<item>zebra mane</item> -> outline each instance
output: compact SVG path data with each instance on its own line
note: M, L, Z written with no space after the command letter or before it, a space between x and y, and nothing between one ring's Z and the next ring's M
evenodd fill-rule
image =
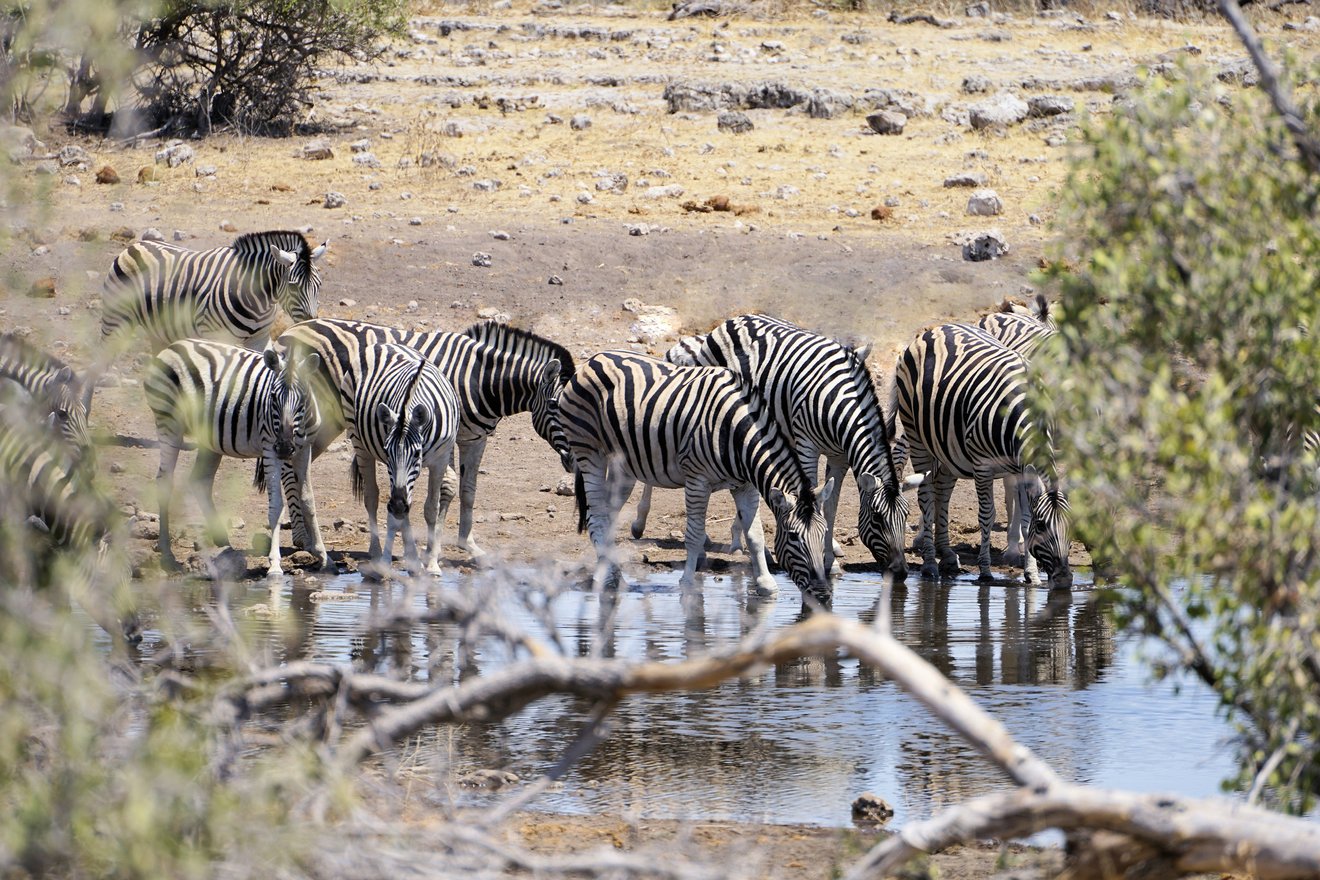
M792 475L797 484L797 502L796 511L800 517L809 518L815 503L815 492L810 480L790 441L783 433L774 417L768 402L751 376L746 353L739 351L739 367L730 368L753 416L766 432L780 441L790 452L788 460Z
M895 463L891 443L893 439L894 429L876 391L869 369L859 352L855 348L844 346L849 358L854 382L863 395L869 393L870 398L875 401L875 411L878 415L878 440L889 468L890 475L897 485L899 476Z
M272 245L286 251L292 252L297 255L296 263L302 277L310 277L312 270L311 246L300 232L284 230L277 230L243 234L236 239L231 246L238 256L245 261L270 260L270 249Z
M557 359L561 368L560 374L565 381L575 373L576 369L572 355L567 348L544 337L494 320L486 320L466 328L461 334L482 344L510 354L524 353L543 360Z
M395 438L402 438L406 429L410 401L428 361L419 355L417 368L412 377L406 389L402 402L400 417L395 430Z

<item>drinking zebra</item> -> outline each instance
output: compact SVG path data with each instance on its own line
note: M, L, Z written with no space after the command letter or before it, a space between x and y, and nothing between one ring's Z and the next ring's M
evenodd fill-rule
M959 571L958 560L948 541L948 499L958 478L975 479L981 539L978 560L981 580L990 580L990 530L993 517L992 479L1005 473L1023 474L1017 490L1024 517L1029 516L1023 567L1028 582L1039 582L1038 560L1056 587L1071 585L1066 498L1054 478L1046 489L1039 466L1022 458L1034 428L1026 403L1026 360L981 330L970 325L948 324L923 329L900 357L895 376L895 404L909 446L914 470L928 474L918 493L923 521L923 577Z
M319 355L313 354L296 362L284 361L270 348L260 353L224 343L201 340L183 340L167 346L147 364L143 388L155 419L160 445L160 463L157 479L159 499L159 545L162 568L178 569L171 547L169 522L174 470L187 438L194 442L198 451L190 481L203 489L197 496L203 508L209 538L216 546L229 546L227 531L217 515L213 497L214 480L222 456L259 459L254 483L268 494L268 524L271 534L268 575L282 574L279 529L285 461L305 486L311 441L320 425L319 408L305 378L318 368ZM307 516L303 529L314 538L311 548L322 566L329 560L316 523L314 507L290 512L294 517Z
M0 378L9 380L39 405L37 415L47 419L56 427L74 451L80 466L94 467L94 451L87 421L87 412L82 400L83 389L74 371L62 361L30 344L14 333L0 334Z
M452 385L432 363L411 347L393 344L371 346L364 356L365 369L350 388L341 388L353 401L347 410L349 435L355 450L351 473L354 495L364 501L370 535L369 557L382 569L389 568L395 534L401 532L408 565L415 569L418 556L409 519L413 488L423 466L429 469L428 494L423 508L429 536L424 569L439 574L440 534L438 513L443 472L451 459L459 424L458 400ZM390 482L385 543L381 544L377 520L379 497L375 462L384 462Z
M1029 359L1042 342L1055 334L1054 323L1049 313L1048 304L1043 296L1037 295L1033 309L1006 297L997 311L989 313L979 319L977 326L1002 344ZM1002 478L1005 501L1007 544L1003 557L1006 564L1015 566L1023 563L1021 547L1022 527L1018 505L1017 474L1005 474Z
M907 567L904 552L909 505L902 491L920 484L921 476L900 481L893 455L893 439L865 362L869 348L856 350L777 318L761 315L744 315L727 320L703 337L684 337L665 357L672 362L740 369L765 398L782 433L789 437L808 476L815 481L822 455L827 461L826 477L838 487L851 467L860 493L858 534L877 562L886 567L899 581L906 577ZM825 506L829 538L824 559L831 570L842 550L832 537L838 502L837 491ZM640 536L650 504L649 487L644 491L633 528L634 537Z
M690 586L705 547L707 505L712 492L729 488L734 494L740 530L745 534L757 588L768 594L777 589L765 563L764 536L759 514L760 498L764 495L776 519L775 556L805 597L827 604L832 593L824 563L826 522L821 508L834 491L831 481L817 494L793 449L753 387L737 372L720 368L680 367L628 352L606 352L593 356L571 378L559 396L559 415L575 461L579 531L588 530L597 553L596 584L605 588L617 584L619 573L614 554L614 526L620 509L636 481L664 488L684 488L687 513L685 535L686 563L680 583Z
M487 441L503 418L530 410L533 428L557 453L566 471L570 466L569 449L554 413L554 401L566 377L574 372L573 358L565 348L534 334L492 322L478 323L463 333L406 331L358 321L319 319L295 325L279 338L282 346L321 352L328 387L337 389L353 384L361 373L364 354L370 346L383 343L403 344L418 351L447 377L457 395L460 417L457 439L460 467L458 544L475 559L485 555L472 534L477 477ZM313 455L318 456L344 427L347 398L340 396L340 409L327 408ZM445 515L452 497L448 493L441 501L441 517Z
M122 550L123 519L116 504L94 483L94 471L84 466L79 450L53 431L39 404L22 400L0 407L0 581L9 589L57 590L78 603L108 632L134 644L140 640L139 624L129 596L130 565Z
M185 338L206 338L258 349L264 347L279 304L294 322L316 318L321 279L315 264L326 252L328 241L313 249L300 232L268 231L241 235L230 245L200 252L158 242L136 241L117 256L104 283L101 337L105 351L98 363L98 371L107 367L126 337L134 333L145 337L152 352ZM84 399L90 410L92 383L88 383Z

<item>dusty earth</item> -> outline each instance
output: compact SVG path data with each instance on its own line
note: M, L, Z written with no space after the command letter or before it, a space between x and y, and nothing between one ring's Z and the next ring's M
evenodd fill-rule
M917 329L932 322L970 319L1002 298L1031 290L1039 261L1059 253L1056 210L1083 116L1106 113L1138 70L1187 57L1220 70L1245 58L1229 31L1216 23L1173 23L1093 10L1042 15L942 16L940 27L822 9L666 22L664 10L612 6L582 8L517 1L431 9L379 63L326 70L304 136L272 141L230 133L188 143L194 156L174 167L154 157L165 144L77 140L59 130L37 132L52 153L70 143L88 151L83 164L55 168L30 160L20 172L42 195L9 198L2 320L79 366L93 355L101 278L123 243L152 229L196 249L224 244L243 232L292 227L332 246L322 265L321 314L417 328L458 330L492 313L569 346L576 358L617 346L663 354L675 335L640 336L625 301L672 308L674 332L703 331L725 316L758 309L838 337L875 344L869 359L886 400L893 360ZM497 559L590 561L588 540L575 532L572 499L554 493L564 474L522 415L504 423L489 444L478 488L478 539ZM91 421L107 438L101 469L125 507L140 513L140 569L152 573L155 449L135 443L155 436L139 386L144 351L117 363L118 382L98 390ZM827 877L865 838L830 830L718 825L715 849L736 837L767 853L766 876ZM719 130L716 110L669 109L667 85L769 84L814 94L824 119L798 109L739 107L756 126L742 135ZM365 551L364 516L348 489L347 454L338 448L313 465L323 527L334 561L351 568ZM562 849L677 832L657 822L644 834L621 820L547 817L526 821L520 833L531 845ZM264 529L264 500L249 488L250 463L225 462L219 491L232 512L234 545L246 548ZM968 124L968 109L1001 93L1069 98L1074 112L976 129ZM660 492L647 538L633 546L634 565L681 563L681 494ZM969 188L945 186L946 177L978 173L1004 204L999 217L968 215ZM856 493L849 479L838 517L846 569L871 562L855 540ZM966 262L960 246L967 236L994 227L1011 249L994 262ZM975 507L970 485L955 495L954 536L974 563ZM1290 6L1261 29L1303 56L1314 53L1315 30L1283 30ZM999 851L970 850L942 867L946 877L989 873ZM874 135L865 119L873 107L904 108L910 117L899 135ZM54 278L54 298L23 295L39 278ZM712 534L723 530L728 496L712 505ZM333 158L305 159L304 145L327 141ZM176 538L176 555L188 559L196 526ZM719 196L736 211L691 210ZM108 164L123 182L99 185L96 172ZM467 558L449 546L446 562L466 566ZM343 206L327 207L327 193L341 194Z

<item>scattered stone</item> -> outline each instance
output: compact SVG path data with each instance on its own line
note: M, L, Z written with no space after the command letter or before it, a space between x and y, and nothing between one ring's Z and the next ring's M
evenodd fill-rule
M172 236L173 241L178 242L182 242L192 237L190 234L182 230L176 230L173 231Z
M61 167L67 167L76 166L86 168L93 162L92 157L84 147L74 145L66 145L59 150L56 159Z
M1052 147L1057 147L1066 145L1068 141L1066 136L1060 133L1052 133L1044 139L1045 145Z
M855 103L854 99L851 95L822 88L813 90L806 104L807 115L812 118L825 119L835 118L852 109Z
M56 295L56 280L52 275L35 280L27 292L27 296L33 298L54 298Z
M569 122L571 130L580 131L585 130L591 127L592 121L588 115L584 114L577 114L572 117Z
M195 169L195 176L202 178L211 178L216 176L217 172L217 168L215 166L208 165L204 166L197 166Z
M1011 93L1001 92L995 96L972 106L968 109L969 123L972 128L980 130L998 125L1005 126L1021 122L1027 115L1030 109L1027 103Z
M575 199L578 203L583 205L590 204L594 201L594 197L589 193L584 191L579 193L578 193Z
M961 91L966 94L980 94L988 92L992 85L991 81L985 76L974 74L964 78L961 84Z
M328 191L324 197L324 207L328 209L335 209L344 207L347 202L346 198L342 193L335 191Z
M408 221L410 226L418 226L422 225L423 221L421 217L413 217Z
M129 243L135 240L137 236L134 230L127 226L123 226L111 232L109 238L112 240L124 243Z
M975 18L988 18L991 14L990 3L983 1L970 5L965 8L965 16Z
M1003 202L993 189L981 189L973 192L968 202L967 213L976 216L995 216L1001 214L1003 210Z
M873 207L870 213L871 219L879 221L887 220L892 216L893 212L892 208L884 205Z
M338 302L339 306L344 307L351 307L356 306L357 302L355 299L349 298L343 298Z
M1041 95L1028 98L1029 115L1033 117L1049 117L1073 112L1075 105L1074 99L1068 96L1050 95Z
M574 478L570 475L566 475L560 479L554 490L555 495L570 497L574 495Z
M1009 246L1001 233L997 230L991 230L977 234L970 242L963 246L963 256L966 261L984 261L996 259L1008 252Z
M654 346L663 341L677 336L679 317L676 310L666 306L648 305L635 298L630 298L623 303L623 309L636 315L636 320L629 326L629 331L632 335L630 342L641 342L649 346Z
M192 163L195 157L195 152L192 147L181 142L174 142L155 153L155 160L156 164L166 164L170 169L186 163Z
M4 125L0 127L0 149L3 149L9 160L14 163L19 163L45 151L46 145L37 139L30 128L20 126Z
M75 175L70 175L65 177L63 182L67 185L75 187L81 187L81 179Z
M717 126L720 131L733 134L741 134L754 130L753 121L744 113L739 111L725 111L720 113L717 119Z
M627 228L629 236L642 236L649 235L653 228L648 224L631 224Z
M629 179L627 175L621 172L598 171L596 175L595 187L597 191L621 194L627 190L629 183Z
M671 184L663 186L653 186L648 188L640 193L641 198L653 200L667 198L676 198L681 197L684 193L684 188L678 184Z
M120 183L120 178L116 170L111 165L104 165L96 172L95 179L98 184L112 185Z
M520 781L517 775L509 771L486 769L479 769L463 775L456 780L460 787L497 790ZM498 2L495 7L499 6Z
M551 275L548 280L548 284L554 286L562 286L564 282L560 276L556 275Z
M904 114L894 111L882 110L869 114L866 118L868 124L874 132L884 135L897 135L903 133L908 118Z
M895 815L892 807L887 801L871 792L867 792L855 799L851 806L851 813L853 821L859 824L870 825L881 825L889 821Z
M149 227L143 231L140 237L142 241L149 241L162 242L166 240L160 230L154 227Z
M1028 216L1028 223L1033 226L1038 226L1043 224L1043 218L1038 214L1033 213Z
M498 190L502 185L501 181L494 179L481 179L473 182L473 190L484 192L493 192Z
M304 145L302 149L302 158L309 160L326 160L334 158L334 153L330 144L327 140L319 139Z
M946 177L943 182L944 188L968 187L981 187L985 185L986 181L986 175L980 172L964 172Z
M477 252L473 254L472 261L472 265L479 267L490 267L492 264L492 257L490 254L482 252Z
M354 153L364 153L369 152L371 144L370 140L367 138L363 138L350 144L350 150Z
M34 172L39 175L46 176L53 176L59 173L59 166L54 160L43 160L36 163L34 167Z
M352 156L352 163L358 166L370 168L381 168L381 161L372 152L360 152Z
M492 230L490 233L493 239L501 241L508 241L511 237L507 231L497 230Z

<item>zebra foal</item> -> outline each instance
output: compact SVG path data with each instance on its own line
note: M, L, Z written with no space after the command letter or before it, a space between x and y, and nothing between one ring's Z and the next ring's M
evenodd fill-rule
M826 461L826 476L838 488L849 469L853 471L860 495L858 535L875 560L900 581L906 577L907 565L904 553L909 505L903 491L921 483L920 475L901 481L894 460L894 442L865 362L869 348L856 350L777 318L758 314L730 318L702 337L685 337L667 353L666 360L680 364L719 366L741 371L765 398L781 432L790 439L802 466L814 483L822 455ZM825 505L829 541L825 553L825 565L831 570L842 551L833 538L838 501L837 490ZM649 487L644 491L633 526L634 537L640 537L650 505Z
M737 527L745 534L757 588L768 595L778 589L765 561L765 541L759 514L760 498L764 495L775 517L775 557L806 597L828 604L832 593L823 559L827 528L821 507L834 491L831 481L817 494L787 440L754 390L735 372L720 368L685 368L626 352L605 352L592 357L573 375L558 398L559 416L575 461L579 531L588 530L597 553L596 585L610 588L619 578L612 533L620 509L636 481L664 488L684 488L687 513L685 536L686 561L681 584L691 585L705 546L707 505L712 491L732 490L737 510Z
M957 573L960 569L948 538L948 499L958 478L975 479L981 535L978 562L982 581L993 579L990 567L990 531L993 518L992 480L1003 474L1022 474L1017 491L1023 519L1028 518L1024 571L1027 582L1038 583L1040 565L1057 588L1071 585L1066 497L1053 479L1047 488L1040 474L1048 471L1022 459L1025 442L1035 429L1026 405L1026 360L981 330L970 325L948 324L923 329L898 359L894 386L895 406L907 440L914 470L928 474L918 493L923 520L922 535L923 577L934 577L941 573Z
M32 345L13 333L0 334L0 377L13 383L44 410L47 418L76 452L80 466L94 467L94 450L87 420L87 411L82 399L83 387L73 370L61 360Z
M453 387L435 366L410 347L390 344L372 346L365 356L366 369L349 392L351 399L348 429L355 453L351 471L354 493L364 501L370 534L369 556L379 569L389 569L396 532L402 534L407 564L416 569L418 555L409 520L413 489L423 466L429 469L428 493L423 509L428 532L426 571L439 574L440 524L438 513L444 470L451 458L459 424L458 403ZM385 543L381 544L377 519L379 492L376 476L376 461L384 462L390 482Z
M167 346L148 363L143 388L155 419L160 445L160 464L157 477L159 501L159 547L163 569L178 569L171 547L169 520L175 467L187 438L198 447L191 482L203 489L199 496L211 541L218 546L229 546L227 531L219 520L213 498L214 480L222 456L259 459L254 483L268 492L268 524L271 534L268 575L281 574L279 520L283 504L281 489L285 461L304 483L310 459L310 442L321 424L316 398L307 387L305 377L317 368L320 356L313 354L294 364L268 349L260 353L236 346L203 340L183 340ZM307 509L304 529L315 538L311 548L322 566L329 560L312 507Z
M314 457L318 456L347 424L346 411L351 402L347 392L364 372L368 349L377 344L399 344L416 350L448 379L457 397L459 410L458 434L460 510L458 544L475 559L485 554L472 535L477 477L487 441L503 418L530 411L533 428L556 452L566 471L571 465L567 443L554 412L554 400L575 364L568 350L540 336L493 322L482 322L461 333L406 331L360 321L319 319L294 325L280 337L279 343L290 350L320 351L326 373L324 386L339 403L338 407L326 406L324 427L316 443ZM440 497L440 516L446 515L453 493Z
M328 249L328 241L313 249L300 232L268 231L240 235L231 245L203 251L194 251L165 243L138 241L118 254L104 282L101 334L104 351L97 370L106 368L127 335L140 334L153 352L181 339L204 338L259 349L265 345L279 305L295 322L316 318L321 279L315 264ZM93 383L88 383L84 398L85 408L90 410Z

